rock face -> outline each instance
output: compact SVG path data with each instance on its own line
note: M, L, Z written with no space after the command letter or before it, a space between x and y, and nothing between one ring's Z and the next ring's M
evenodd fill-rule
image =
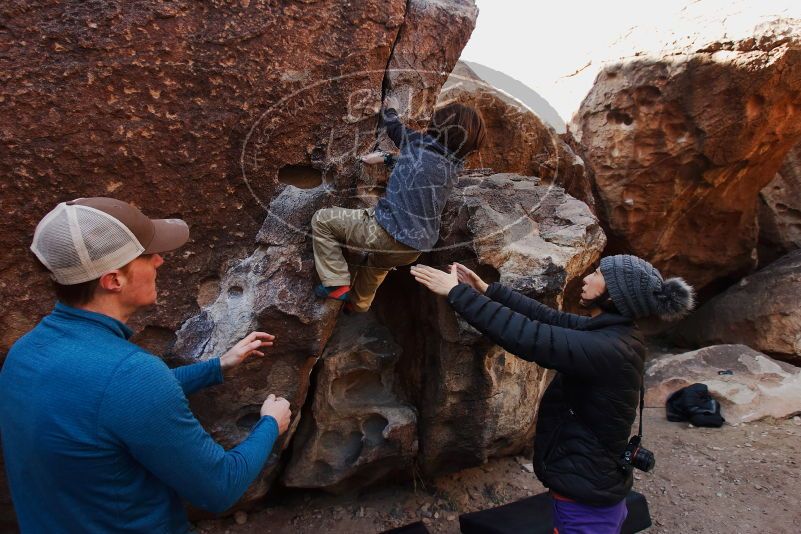
M383 85L384 94L397 98L400 105L399 114L406 125L418 129L424 129L428 124L442 86L447 79L458 59L462 49L467 42L474 27L478 11L472 1L460 0L415 0L408 2L404 25L399 32L393 48ZM376 192L371 190L375 185L375 179L365 175L360 186L359 197L374 197ZM374 147L387 151L395 151L396 147L389 139L385 132L381 131ZM443 28L447 28L449 46L442 46ZM362 198L371 204L374 199Z
M46 2L6 2L2 8L5 31L0 38L5 52L1 58L0 139L5 155L0 163L0 193L7 216L1 224L0 298L14 306L0 318L0 351L5 352L10 344L51 308L46 275L28 276L37 270L27 250L36 222L59 201L82 196L107 195L134 202L151 216L181 216L190 223L192 240L181 252L171 255L161 277L161 304L139 321L139 328L150 326L148 333L169 335L196 310L198 289L219 279L226 261L247 255L275 190L299 173L316 174L319 183L322 168L345 178L351 173L343 156L353 150L358 131L375 129L375 116L351 102L353 93L369 94L368 105L378 106L385 68L404 19L406 1L360 3L346 8L338 1L317 2L312 10L301 5L278 8L252 1L214 7L185 0L168 4L147 0L132 7L117 1L99 5L71 2L54 6ZM265 121L282 134L267 138Z
M678 341L693 346L727 343L743 344L777 358L796 364L801 363L801 249L788 254L756 273L745 278L720 295L716 296L689 317L676 326L675 335Z
M721 413L729 424L753 421L767 417L784 418L801 412L801 369L789 364L774 360L744 345L715 345L691 352L663 357L650 361L646 369L646 406L664 408L667 398L674 392L691 384L699 382L707 385L711 394L721 403ZM718 371L730 371L734 374L719 375Z
M385 81L386 93L398 98L409 125L422 128L427 124L442 88L457 62L462 49L467 42L474 27L478 12L473 3L462 0L416 0L408 3L404 25L400 30L392 52ZM448 46L443 46L443 28L447 28Z
M421 287L404 270L392 274L378 292L377 312L404 350L397 368L407 395L418 408L420 449L418 464L428 474L479 465L491 457L517 453L531 447L538 402L550 377L544 369L504 352L459 318L447 303ZM538 180L510 174L476 175L462 177L446 208L440 242L435 250L418 261L443 268L455 260L467 264L489 281L499 281L551 305L560 305L562 289L597 259L605 244L604 233L587 206L553 185L538 185Z
M15 2L3 4L0 67L0 145L2 149L0 195L7 215L0 224L0 298L9 305L0 317L0 356L51 307L45 274L30 276L36 269L28 249L36 222L59 201L84 196L113 196L136 204L152 217L183 217L191 227L191 242L169 257L160 274L160 303L131 326L138 330L136 341L176 365L216 356L251 328L260 327L278 336L272 356L249 363L221 387L191 400L207 429L226 447L235 444L248 430L267 391L290 398L295 415L290 440L309 386L309 375L333 328L336 305L315 303L311 294L314 272L307 232L313 209L333 204L356 204L360 174L354 158L376 145L377 110L387 90L420 95L419 110L429 113L445 75L414 78L387 71L389 66L449 73L474 26L477 11L472 0L363 2L318 1L313 4L276 5L244 1L220 6L183 0L167 4L148 0L131 5L114 0L100 5L79 3ZM262 496L273 479L278 458L274 458L245 500Z
M385 478L410 478L413 463L427 475L481 464L491 457L518 453L531 447L538 403L550 376L544 369L506 353L463 322L443 300L424 289L402 268L392 273L379 290L373 307L383 327L371 317L341 318L328 345L316 374L313 400L294 439L292 457L282 482L293 487L312 487L338 492ZM598 258L606 240L590 209L555 186L539 185L539 179L510 174L482 175L460 176L459 185L446 206L440 243L418 261L441 267L455 260L467 263L489 280L500 281L556 306L564 287Z
M250 256L230 267L220 281L219 296L198 315L187 320L178 332L170 363L180 365L217 356L253 329L274 333L277 338L267 357L247 362L223 383L191 398L192 410L216 440L228 449L244 439L258 419L262 402L270 392L288 398L294 411L291 427L275 448L267 467L245 496L246 501L262 496L273 481L281 454L292 437L300 419L300 408L305 402L309 387L309 376L334 327L339 306L332 301L322 303L312 297L314 261L310 243L304 234L310 231L310 221L314 212L329 200L323 186L307 191L288 185L272 202L268 216L256 239L258 246Z
M265 211L286 182L308 188L325 181L344 193L355 181L354 155L368 150L375 141L376 115L386 84L410 94L428 95L418 108L428 110L474 26L476 9L471 1L429 2L418 1L366 2L348 6L332 0L315 3L313 10L298 6L279 8L248 2L214 8L192 2L139 2L134 9L122 9L122 2L106 2L99 8L74 1L57 9L46 3L4 4L2 47L15 51L0 58L2 71L0 144L7 153L0 164L4 177L0 191L8 216L2 223L0 298L14 304L0 319L0 353L50 309L46 276L38 273L28 249L36 222L59 201L80 196L112 195L135 203L151 216L181 216L189 222L193 233L189 244L171 257L161 275L160 305L138 322L139 329L149 327L141 339L169 347L172 332L202 305L215 298L214 289L229 260L236 261L253 251L253 236L264 220ZM387 66L441 72L439 81L386 72ZM448 27L447 46L442 46L442 27Z
M593 207L593 198L589 182L585 176L584 162L559 136L556 131L522 103L511 96L493 87L481 78L465 63L459 62L445 84L439 96L438 105L444 105L451 102L459 102L480 109L487 128L487 136L483 147L468 158L468 166L472 168L487 168L497 172L540 177L544 181L561 186L571 195Z
M699 289L735 280L755 266L758 229L756 215L758 194L774 177L790 149L801 137L801 21L775 23L745 41L716 43L696 52L671 55L659 59L637 58L603 69L573 120L572 132L587 149L585 158L594 171L599 215L608 229L611 252L625 251L647 258L666 274L683 276Z
M500 281L550 304L561 306L564 286L596 261L606 244L606 238L597 219L589 210L586 204L572 197L562 188L535 178L508 173L485 176L478 174L462 176L457 190L446 206L441 240L436 253L432 254L438 265L445 265L450 261L458 261L465 250L473 254L478 264L499 273Z
M321 366L317 372L315 392L309 416L305 418L294 441L293 456L283 476L283 483L289 487L320 488L338 492L356 488L393 476L408 479L418 450L416 410L398 397L395 367L402 349L392 340L392 334L369 314L341 318L321 358Z
M801 143L791 150L773 181L760 192L759 213L759 261L762 266L767 264L790 251L801 248Z

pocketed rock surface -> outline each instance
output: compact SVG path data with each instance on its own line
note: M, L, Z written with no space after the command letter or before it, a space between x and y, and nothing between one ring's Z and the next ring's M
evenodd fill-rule
M735 42L716 42L696 51L687 50L659 57L639 56L604 68L573 119L571 132L585 148L585 161L593 170L598 212L609 235L610 251L631 253L649 260L664 273L684 278L705 294L738 279L756 267L758 234L757 207L759 192L772 181L791 148L801 140L801 20L784 20L762 27L750 38Z

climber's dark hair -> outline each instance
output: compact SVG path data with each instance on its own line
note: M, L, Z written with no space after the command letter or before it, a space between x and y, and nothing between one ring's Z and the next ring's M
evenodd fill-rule
M457 103L452 103L435 110L428 127L427 132L434 137L458 159L463 159L472 152L479 149L485 140L486 130L484 121L479 111L472 107Z

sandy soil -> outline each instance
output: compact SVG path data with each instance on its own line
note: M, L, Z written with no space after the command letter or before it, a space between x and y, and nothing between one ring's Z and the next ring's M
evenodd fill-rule
M801 420L765 421L716 429L693 428L686 424L666 422L663 409L645 409L645 445L655 452L658 464L652 473L636 472L635 489L647 496L654 525L648 532L661 533L699 532L708 533L801 533ZM505 458L424 483L390 486L364 490L359 494L332 496L314 492L295 492L269 497L264 508L251 511L240 525L232 518L198 522L198 532L210 534L264 533L279 534L327 533L336 534L375 533L422 519L433 533L459 533L459 513L489 508L541 492L545 488L515 458Z

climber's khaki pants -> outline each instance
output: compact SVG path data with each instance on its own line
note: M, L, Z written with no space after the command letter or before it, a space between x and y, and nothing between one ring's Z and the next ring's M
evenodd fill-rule
M397 241L382 228L375 219L373 209L350 209L335 207L316 211L312 219L313 246L316 269L323 285L328 286L351 285L350 301L356 311L363 312L369 309L378 288L392 268L412 263L419 257L420 252Z

